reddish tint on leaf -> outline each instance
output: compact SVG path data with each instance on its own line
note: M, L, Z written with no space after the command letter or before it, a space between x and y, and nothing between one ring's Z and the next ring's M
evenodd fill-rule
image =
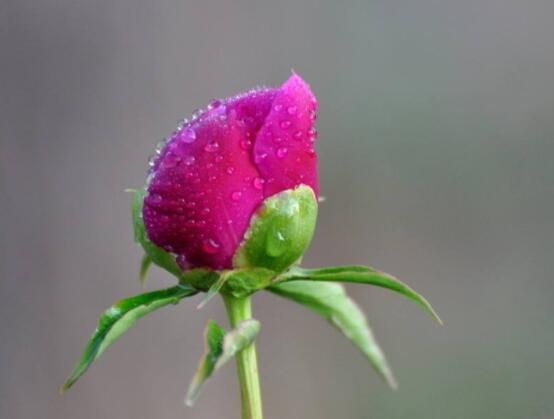
M163 145L152 164L143 211L145 226L150 240L166 250L176 254L181 267L210 267L216 269L232 268L232 258L248 227L252 216L265 198L300 184L308 184L318 194L317 158L314 148L317 101L307 84L294 73L280 88L260 88L227 99L214 101L203 111L184 123Z

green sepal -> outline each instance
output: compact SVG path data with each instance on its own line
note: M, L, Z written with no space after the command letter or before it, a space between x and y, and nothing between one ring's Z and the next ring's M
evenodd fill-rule
M132 213L134 236L134 241L141 245L149 259L155 264L166 270L179 279L183 271L181 269L177 264L175 256L156 245L149 240L146 232L142 215L143 202L147 193L145 189L141 188L142 189L135 190L132 205Z
M142 286L145 286L146 284L148 273L152 263L152 261L149 256L146 254L142 257L139 274L139 279Z
M385 357L372 332L365 316L358 306L346 293L342 285L335 283L321 283L303 280L299 280L291 282L284 282L273 285L267 289L276 294L294 301L313 310L326 319L346 336L367 358L377 371L385 380L391 388L396 389L397 383Z
M231 295L236 298L242 298L250 295L259 290L266 288L272 284L272 282L277 275L277 273L271 270L262 268L255 268L251 269L240 269L229 271L227 279L221 290L223 293Z
M266 199L257 213L253 216L249 227L240 246L233 259L233 266L239 268L265 268L277 272L282 272L295 263L299 261L307 249L312 239L316 224L318 205L316 197L312 189L304 184L292 189L286 190Z
M176 304L182 299L193 295L198 292L189 286L178 285L173 287L146 293L138 295L121 300L105 311L99 319L98 325L85 348L81 357L74 367L69 377L60 389L61 393L71 387L75 382L106 349L125 332L131 328L137 320L155 310L170 304Z
M254 293L271 285L277 276L277 272L262 268L253 268L249 269L242 269L218 271L213 271L202 269L197 269L184 272L179 281L196 289L207 293L199 306L205 305L211 298L219 292L224 294L228 294L238 298L246 297Z
M208 322L205 331L205 352L199 364L196 372L190 384L185 401L188 406L192 406L197 398L201 389L211 375L241 350L250 345L255 339L261 328L260 322L254 319L249 319L238 324L237 327L227 332L214 321Z
M352 266L342 266L312 269L307 269L299 267L294 267L276 278L276 282L283 282L301 280L321 281L344 282L367 284L386 288L401 294L413 300L426 310L429 314L433 316L440 325L442 321L430 304L426 299L407 285L391 275L367 266L362 266L354 265Z

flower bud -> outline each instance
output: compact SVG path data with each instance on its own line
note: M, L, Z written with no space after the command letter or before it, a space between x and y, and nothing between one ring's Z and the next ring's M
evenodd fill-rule
M305 189L310 189L312 198L318 194L317 156L314 149L317 102L309 86L297 74L293 74L280 88L260 88L226 99L213 101L205 110L197 112L190 121L185 121L160 147L157 155L152 161L143 208L144 225L149 239L155 244L176 255L180 268L206 267L219 270L233 268L233 258L243 241L247 229L254 223L252 219L260 208L264 208L263 212L275 212L273 205L282 206L286 200L299 200L306 207ZM268 263L272 266L282 266L286 262L263 260L254 256L248 245L236 259L243 264ZM300 256L297 249L286 253L286 260ZM301 185L307 185L301 189L294 189ZM310 238L300 240L306 244ZM290 230L281 228L284 233Z

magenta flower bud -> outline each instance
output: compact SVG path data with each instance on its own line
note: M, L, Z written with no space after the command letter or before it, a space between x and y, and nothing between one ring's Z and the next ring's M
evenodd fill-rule
M165 142L152 163L143 210L144 225L149 239L158 246L177 255L177 260L182 268L207 267L214 269L233 268L233 258L242 241L256 211L267 198L303 184L311 187L317 196L318 192L317 157L314 146L317 135L314 126L316 117L317 101L309 86L295 73L279 88L260 88L223 100L215 100L203 111L196 113L190 122L186 121Z

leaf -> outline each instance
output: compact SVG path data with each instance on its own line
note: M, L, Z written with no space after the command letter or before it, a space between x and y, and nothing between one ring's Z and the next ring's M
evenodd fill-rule
M132 206L134 237L135 241L142 246L146 254L151 260L155 264L166 270L178 278L181 277L182 272L175 259L174 255L166 251L149 240L145 230L142 214L142 210L144 198L146 194L145 188L135 191Z
M155 310L164 306L177 303L182 299L193 295L198 292L192 288L182 285L178 285L167 289L150 292L138 295L121 300L105 311L101 316L96 329L84 350L81 357L74 367L69 377L60 389L60 394L70 388L81 375L87 370L94 360L98 359L107 348L125 332L131 328L137 320Z
M223 351L215 366L216 370L222 366L240 351L250 345L255 339L261 329L261 325L259 321L254 319L249 319L241 322L233 329L225 335L223 346Z
M260 328L260 322L254 319L245 320L238 324L236 328L226 333L224 329L215 322L211 320L207 325L205 331L205 337L206 347L204 355L201 360L189 387L185 402L188 406L192 406L196 400L203 386L210 376L240 351L248 346L252 343L259 332Z
M270 286L268 290L278 295L292 300L313 310L329 321L359 348L392 389L397 389L396 381L386 359L373 334L363 313L356 304L346 293L342 285L335 283L319 283L302 280L292 282L280 283Z
M151 266L152 262L152 261L149 256L145 254L142 259L140 268L139 277L140 282L143 287L146 284L148 272Z
M297 267L293 268L279 277L276 281L281 282L300 280L343 282L357 283L374 285L392 290L401 294L413 300L426 310L430 314L434 317L439 324L443 324L441 319L426 299L411 288L393 276L366 266L355 266L342 266L313 269L308 269Z
M229 277L229 270L220 275L218 279L212 284L206 294L196 308L200 309L204 307L221 289Z

